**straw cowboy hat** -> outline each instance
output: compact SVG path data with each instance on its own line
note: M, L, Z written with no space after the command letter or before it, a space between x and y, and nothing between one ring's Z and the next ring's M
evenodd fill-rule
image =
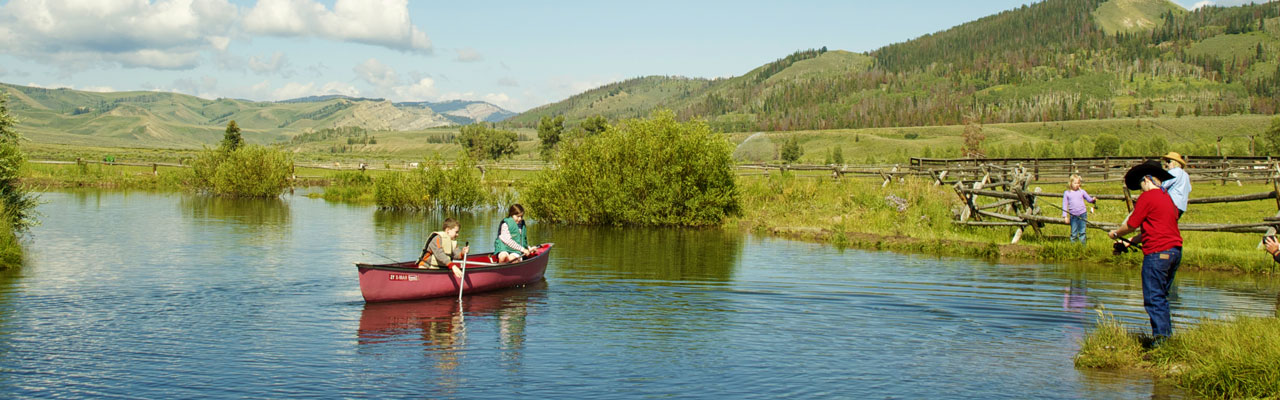
M1187 163L1179 153L1174 152L1170 152L1163 156L1162 155L1162 160L1172 160L1178 162L1182 168L1187 168Z
M1131 190L1142 190L1141 183L1146 176L1151 176L1163 182L1175 178L1169 173L1154 160L1149 161L1136 165L1126 172L1124 179L1127 188Z

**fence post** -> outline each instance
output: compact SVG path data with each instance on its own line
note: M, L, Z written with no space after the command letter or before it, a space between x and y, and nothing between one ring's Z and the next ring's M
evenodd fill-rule
M1133 202L1130 191L1126 185L1124 189L1125 200L1127 211L1131 213L1133 210Z

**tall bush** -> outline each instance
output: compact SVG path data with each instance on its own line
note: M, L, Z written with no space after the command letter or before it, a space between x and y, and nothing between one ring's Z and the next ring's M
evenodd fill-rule
M7 95L0 93L0 222L6 226L0 227L0 269L12 268L20 265L22 261L22 249L17 237L36 223L34 211L37 201L36 197L28 192L19 180L20 170L25 161L25 156L19 147L20 136L13 127L18 122L7 113Z
M666 225L689 226L712 225L739 211L738 193L732 168L732 146L724 135L713 132L704 121L678 122L671 111L660 111L645 119L632 119L610 127L597 135L580 137L563 144L553 160L553 165L533 178L525 195L531 214L544 221L601 225Z
M1280 155L1280 116L1276 116L1272 120L1268 129L1263 132L1262 139L1262 148L1265 155Z
M37 200L35 196L29 193L20 183L20 170L26 159L24 154L19 147L21 137L14 128L17 121L8 114L7 107L8 95L0 93L0 217L12 231L19 234L26 231L31 225L35 224L34 211Z
M196 186L200 189L219 195L241 197L278 197L290 184L289 180L292 161L290 154L258 145L247 145L229 151L224 148L207 150L196 158L192 163Z
M471 158L462 157L451 168L438 160L429 160L420 168L414 171L383 174L374 180L374 199L379 209L399 210L464 209L483 205L486 199L479 172Z
M482 160L489 159L498 160L508 156L514 156L517 151L517 144L518 136L514 131L497 129L481 123L462 126L457 137L458 143L465 148L472 157Z

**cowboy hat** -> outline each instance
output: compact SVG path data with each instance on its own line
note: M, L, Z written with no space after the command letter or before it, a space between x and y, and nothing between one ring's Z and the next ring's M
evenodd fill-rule
M1127 188L1131 190L1141 190L1141 183L1146 176L1151 176L1163 182L1174 178L1171 174L1161 167L1159 163L1153 160L1150 160L1133 167L1126 172L1124 179Z
M1172 160L1178 162L1182 168L1187 168L1187 163L1183 157L1179 153L1175 152L1170 152L1163 156L1162 155L1162 160Z

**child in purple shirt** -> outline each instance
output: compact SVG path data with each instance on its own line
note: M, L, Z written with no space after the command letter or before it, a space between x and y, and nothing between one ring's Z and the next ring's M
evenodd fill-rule
M1078 239L1082 245L1086 242L1087 209L1085 203L1096 203L1096 199L1092 197L1085 191L1081 187L1081 177L1078 175L1072 175L1069 180L1068 186L1068 190L1064 191L1063 198L1063 214L1064 222L1069 223L1071 230L1070 239L1073 243Z

